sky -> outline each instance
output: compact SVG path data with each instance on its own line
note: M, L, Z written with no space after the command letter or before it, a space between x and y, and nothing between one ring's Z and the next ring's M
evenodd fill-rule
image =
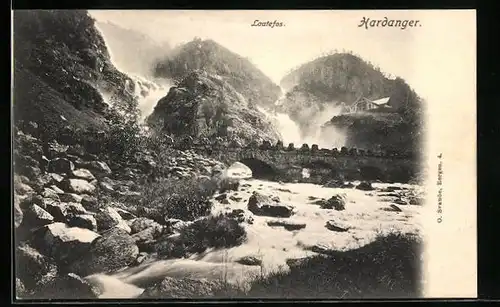
M402 77L424 98L429 98L436 89L429 82L429 78L436 79L437 76L444 78L443 82L461 82L457 69L462 69L475 74L475 10L416 10L406 11L392 10L368 11L360 10L342 11L292 10L218 11L189 10L185 11L173 10L114 10L98 11L91 11L92 16L100 21L110 21L120 26L142 32L159 41L167 41L173 46L190 41L195 37L214 40L234 52L248 58L277 84L290 69L333 50L350 50L379 67L383 72ZM359 27L364 16L373 20L380 19L419 20L419 26L405 29L384 27L372 28ZM255 20L283 22L284 27L251 27Z

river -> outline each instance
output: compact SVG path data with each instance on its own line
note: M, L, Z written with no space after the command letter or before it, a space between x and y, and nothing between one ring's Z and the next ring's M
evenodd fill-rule
M357 248L373 241L377 234L398 231L406 233L420 233L420 223L421 207L413 205L401 206L403 211L399 213L380 210L389 206L390 202L379 189L389 186L396 186L418 194L422 193L422 189L416 185L374 183L375 191L364 191L351 188L328 188L313 184L297 183L282 183L253 179L248 168L238 163L228 169L228 176L241 178L240 190L232 192L227 196L241 197L240 201L230 200L230 204L225 204L215 201L212 214L236 208L247 210L248 199L253 191L272 196L278 196L282 202L296 207L297 211L288 221L306 224L304 229L289 231L281 227L268 227L267 222L276 218L255 215L253 224L244 224L247 234L247 241L242 245L228 249L210 250L187 259L153 260L135 267L125 268L113 274L88 276L87 279L100 286L103 291L102 298L133 298L141 294L143 290L142 286L160 281L165 277L179 278L184 277L220 280L223 278L229 282L243 286L258 274L266 274L278 269L287 270L286 260L290 258L300 258L314 255L310 248L316 244L334 250L345 250ZM323 209L312 203L315 198L328 198L339 193L345 193L347 200L346 209L342 211ZM347 232L334 232L326 228L325 223L329 220L335 220L348 225L352 228ZM243 256L254 256L262 260L262 266L249 266L234 262Z

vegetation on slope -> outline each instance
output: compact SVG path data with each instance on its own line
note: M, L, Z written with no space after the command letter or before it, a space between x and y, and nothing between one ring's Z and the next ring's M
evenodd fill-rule
M16 11L14 15L14 119L17 124L33 121L40 127L44 138L51 139L56 138L64 127L68 126L100 130L106 128L106 120L115 113L107 104L117 102L114 106L123 113L136 114L137 102L133 95L132 80L116 69L110 61L108 52L103 39L94 25L94 21L85 10L31 10L29 11ZM108 94L111 98L106 102L99 92Z

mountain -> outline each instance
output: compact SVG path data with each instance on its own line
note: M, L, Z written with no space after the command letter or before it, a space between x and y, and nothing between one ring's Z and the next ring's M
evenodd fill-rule
M210 139L220 137L230 141L236 141L243 145L255 141L262 141L266 140L275 143L280 139L280 135L271 122L254 105L250 103L225 79L205 71L196 70L187 75L176 87L172 87L167 95L159 101L154 110L147 120L150 126L159 127L162 132L176 136L191 136L197 139L205 138Z
M351 53L336 53L327 56L321 57L300 66L286 75L279 84L287 91L282 102L276 107L278 111L289 114L291 118L299 124L303 133L307 135L313 127L314 119L318 118L318 114L329 112L331 120L325 123L324 128L333 127L347 132L347 146L375 150L418 151L421 133L422 106L421 99L402 78L389 79L376 67ZM352 105L358 98L366 98L372 100L379 99L389 97L388 104L390 108L382 110L374 110L352 114L341 114L340 104Z
M110 118L118 114L118 109L123 114L135 114L137 110L137 101L134 95L134 83L128 76L117 70L111 62L104 40L95 26L95 22L85 10L36 10L31 11L15 11L14 16L14 120L16 124L24 125L31 121L38 126L43 138L55 139L60 136L62 130L69 127L75 130L79 128L84 131L98 130L107 130ZM106 95L105 101L102 94Z
M170 78L178 80L183 79L186 75L195 70L203 70L211 74L217 75L230 84L237 91L242 94L249 103L267 107L271 106L279 97L281 93L279 86L275 84L262 72L248 60L234 53L212 40L203 40L196 38L194 40L178 47L173 50L170 55L157 63L155 71L155 75L159 77Z
M153 39L149 36L140 32L130 29L122 27L108 21L104 22L97 21L96 24L97 28L101 31L105 38L108 47L111 51L112 60L117 66L127 70L127 72L142 75L152 75L154 66L157 61L170 52L171 48L170 44L166 41L158 42ZM117 49L120 52L112 52Z

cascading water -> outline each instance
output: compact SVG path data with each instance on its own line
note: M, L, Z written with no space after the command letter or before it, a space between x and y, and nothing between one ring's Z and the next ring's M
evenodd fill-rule
M263 108L258 106L258 110L264 114L274 123L281 135L284 144L294 143L295 146L299 146L305 143L310 144L316 144L321 148L326 148L330 149L334 147L337 148L344 146L346 140L346 136L344 132L338 129L332 127L322 126L333 117L340 114L340 108L333 106L327 107L320 113L312 115L309 119L310 126L307 132L302 131L299 124L292 120L288 114L268 111ZM281 96L275 103L276 106L283 105L285 98L285 94L282 88Z
M107 42L106 34L96 25L106 43L111 60L117 69L126 74L131 78L133 85L126 84L128 88L134 89L132 93L138 101L138 106L140 113L140 118L142 122L151 114L158 101L167 94L172 85L168 80L155 78L150 75L145 74L141 75L134 71L134 69L129 69L130 65L135 64L131 67L138 67L142 63L145 69L142 71L148 71L147 67L152 59L142 59L139 57L135 57L139 63L127 63L122 62L118 63L114 60L114 54L120 52L120 50L113 50ZM104 100L108 105L111 105L108 93L101 93Z

